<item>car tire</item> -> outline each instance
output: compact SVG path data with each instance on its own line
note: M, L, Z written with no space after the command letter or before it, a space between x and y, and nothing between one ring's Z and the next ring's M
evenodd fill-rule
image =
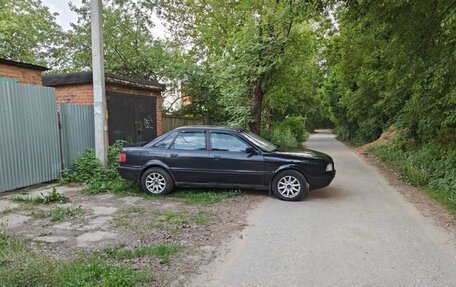
M290 201L298 201L303 199L307 194L307 183L305 178L302 174L297 171L293 170L286 170L277 174L274 178L272 182L272 190L275 196L281 200Z
M145 171L141 177L141 186L144 192L151 195L164 195L170 193L174 187L174 183L172 178L170 174L165 170L161 168L155 167L154 168L150 168Z

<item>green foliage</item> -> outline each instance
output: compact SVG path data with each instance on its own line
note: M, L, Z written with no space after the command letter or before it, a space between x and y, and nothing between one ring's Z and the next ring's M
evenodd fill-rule
M120 267L108 264L103 260L92 255L88 255L71 261L62 261L50 258L44 254L33 251L28 247L29 243L14 238L8 235L7 231L1 231L0 236L0 278L2 278L1 286L111 286L134 286L146 280L148 276L143 272L139 272L130 267Z
M170 197L183 198L186 204L213 204L218 203L226 199L235 197L242 196L242 192L237 190L231 191L216 191L194 190L189 191L178 191L169 196L172 196Z
M30 213L31 216L35 218L39 218L41 219L45 218L49 218L51 222L55 222L70 217L75 217L83 213L83 209L79 206L80 207L65 207L67 208L57 207L52 209L48 211L38 210L32 210Z
M40 0L0 0L0 57L14 60L51 66L55 64L60 56L64 34L61 28L56 22L56 14L51 13L48 8L44 6Z
M450 146L433 143L422 145L415 144L402 138L399 138L387 144L373 147L370 151L378 158L396 167L400 172L403 179L411 185L422 187L432 196L449 207L452 211L456 213L456 148L454 145Z
M358 144L369 142L377 138L385 129L394 124L409 131L408 136L420 143L426 144L432 142L442 144L454 142L456 138L454 131L456 127L456 74L453 68L456 64L453 43L456 31L456 12L453 1L398 1L382 0L373 2L365 1L337 2L330 10L334 10L338 24L338 28L322 25L325 43L325 67L327 76L321 92L329 105L332 116L338 127L340 132Z
M55 187L53 187L51 192L49 194L45 195L41 194L40 196L33 197L35 196L25 196L17 195L11 198L12 201L18 202L22 202L36 204L40 204L61 203L66 203L70 201L71 200L67 197L57 192Z
M275 144L285 148L294 148L299 146L308 138L309 134L304 128L305 119L298 116L288 117L281 122L274 125L271 130L270 134L265 136L269 139Z
M123 141L117 141L114 145L110 146L108 152L108 167L104 170L96 158L94 150L88 150L81 155L79 159L74 162L74 167L72 172L66 172L59 181L63 184L73 182L83 183L88 184L88 188L86 192L90 194L94 194L108 191L120 194L126 194L139 191L137 184L131 181L121 178L117 170L117 166L119 165L118 158L121 148L126 143Z

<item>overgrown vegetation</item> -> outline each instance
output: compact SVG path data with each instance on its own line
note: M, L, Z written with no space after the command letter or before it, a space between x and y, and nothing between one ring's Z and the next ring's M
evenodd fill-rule
M29 213L33 218L37 218L42 219L47 218L52 222L60 221L61 220L70 217L75 217L83 213L83 209L79 206L80 207L56 207L48 211L42 210L33 210Z
M57 192L55 187L53 187L51 192L50 193L46 195L42 194L39 196L33 196L17 195L12 197L11 200L17 202L29 203L36 204L40 204L61 203L66 203L70 201L69 198L58 192Z
M5 286L63 286L67 287L84 286L135 286L142 282L146 281L150 275L148 272L140 271L135 271L132 267L126 266L121 267L108 263L100 258L90 254L71 261L62 261L51 258L42 253L32 251L28 246L27 242L13 238L7 233L5 229L0 229L0 276L1 280L0 285Z
M119 194L126 194L139 192L139 188L135 182L126 180L121 177L117 171L118 161L118 154L120 153L121 147L126 143L123 141L117 141L114 145L110 146L108 152L108 167L104 169L96 158L94 149L90 149L85 152L74 162L73 171L69 172L65 172L60 180L62 184L74 182L80 183L84 183L88 185L86 192L94 194L108 191Z
M405 140L404 138L399 137L388 143L372 147L370 150L375 156L397 168L400 172L403 180L414 186L423 187L426 192L433 198L447 206L456 215L456 148L448 148L448 146L430 145L418 145Z

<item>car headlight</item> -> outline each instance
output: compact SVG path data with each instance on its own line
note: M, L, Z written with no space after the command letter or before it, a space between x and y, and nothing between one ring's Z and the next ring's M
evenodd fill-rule
M329 171L333 171L333 165L334 164L330 163L326 166L326 171L329 172Z

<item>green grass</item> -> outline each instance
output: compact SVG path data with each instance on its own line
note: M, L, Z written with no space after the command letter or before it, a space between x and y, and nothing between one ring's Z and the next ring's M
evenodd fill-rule
M17 202L23 203L40 204L61 203L66 203L70 201L69 198L57 192L55 188L54 189L53 187L52 192L46 195L40 194L42 195L34 197L30 196L22 195L17 195L11 198L12 201Z
M447 207L449 211L456 215L456 146L446 145L441 145L434 143L422 144L420 145L397 139L385 144L373 147L368 151L379 159L390 165L399 171L402 180L409 184L420 188L432 198Z
M65 287L76 286L135 286L147 280L150 276L149 272L141 271L136 271L130 266L118 266L108 263L101 258L91 254L84 255L77 259L69 261L56 260L41 253L33 251L29 248L27 242L10 237L5 230L0 230L0 286L61 286Z
M222 201L226 199L242 195L242 192L237 190L229 191L216 191L194 190L187 190L185 191L177 191L169 196L171 197L180 198L184 199L184 202L188 204L214 204Z
M159 257L160 261L163 263L168 263L170 256L178 252L182 248L178 246L170 244L161 244L156 246L141 246L130 249L124 249L121 247L117 247L109 248L104 250L104 254L108 257L114 259L121 260L139 258L151 255Z
M71 217L75 217L83 213L83 209L80 207L68 207L64 208L60 207L56 207L48 211L36 210L31 211L30 214L33 218L43 219L45 218L49 218L51 222L54 222L59 221L65 218Z

